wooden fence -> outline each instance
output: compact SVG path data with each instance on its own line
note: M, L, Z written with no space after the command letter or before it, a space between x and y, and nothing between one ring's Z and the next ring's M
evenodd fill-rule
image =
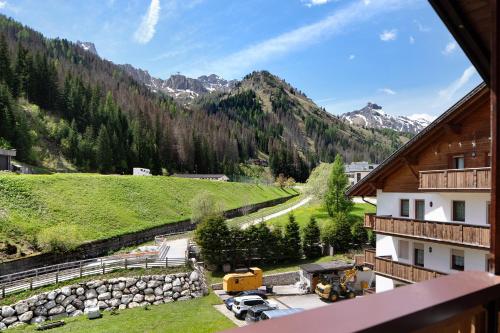
M44 267L12 274L0 276L0 298L4 298L6 295L26 290L30 290L44 286L87 276L105 274L116 270L123 269L142 268L146 269L151 268L158 268L179 267L188 264L187 258L167 258L160 261L156 255L144 255L140 256L109 257L77 261Z

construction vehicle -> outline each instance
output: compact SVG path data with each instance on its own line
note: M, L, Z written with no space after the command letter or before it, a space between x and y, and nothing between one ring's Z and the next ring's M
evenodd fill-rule
M357 297L351 283L356 279L357 269L354 267L348 270L345 270L343 276L324 277L322 282L318 283L315 289L315 293L320 296L320 298L324 300L328 300L334 302L341 298L352 298Z
M241 272L226 274L223 278L223 290L228 293L232 293L244 291L257 289L262 286L263 282L263 273L261 269L256 267L253 267L240 273Z

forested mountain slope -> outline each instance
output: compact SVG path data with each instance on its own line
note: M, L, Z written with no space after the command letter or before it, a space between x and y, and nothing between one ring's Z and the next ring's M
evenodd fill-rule
M46 153L59 154L79 171L99 171L103 173L130 173L132 168L138 166L150 168L157 175L165 168L169 171L208 173L213 172L238 173L238 164L257 157L269 158L273 173L283 173L304 181L310 169L319 161L331 161L338 152L349 161L363 159L379 162L406 139L394 132L364 129L348 125L319 108L301 92L267 72L253 72L228 93L206 95L188 107L180 105L170 97L154 92L143 84L136 81L123 68L64 39L48 39L41 34L11 19L0 15L0 146L18 148L18 159L33 164L43 164Z

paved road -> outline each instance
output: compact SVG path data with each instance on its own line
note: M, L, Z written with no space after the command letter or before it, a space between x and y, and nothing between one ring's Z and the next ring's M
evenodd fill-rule
M188 248L188 244L189 238L183 238L179 239L171 240L164 241L160 248L163 247L167 247L167 252L166 250L164 254L160 250L160 259L171 258L183 258L186 256L186 252Z
M287 214L292 211L306 204L312 200L312 196L309 196L303 199L293 206L280 211L254 220L246 223L242 224L241 229L245 229L250 226L258 224L264 221L267 221L274 218Z

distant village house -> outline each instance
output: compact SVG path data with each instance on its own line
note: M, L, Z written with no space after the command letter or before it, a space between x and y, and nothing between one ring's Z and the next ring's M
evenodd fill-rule
M150 169L142 168L133 168L133 175L136 176L151 176L151 174Z
M352 163L345 166L345 171L349 179L349 183L351 186L356 184L378 166L378 164L371 164L365 161L361 161L363 162L352 162Z
M0 149L0 171L12 171L12 158L16 156L16 150L14 150Z

